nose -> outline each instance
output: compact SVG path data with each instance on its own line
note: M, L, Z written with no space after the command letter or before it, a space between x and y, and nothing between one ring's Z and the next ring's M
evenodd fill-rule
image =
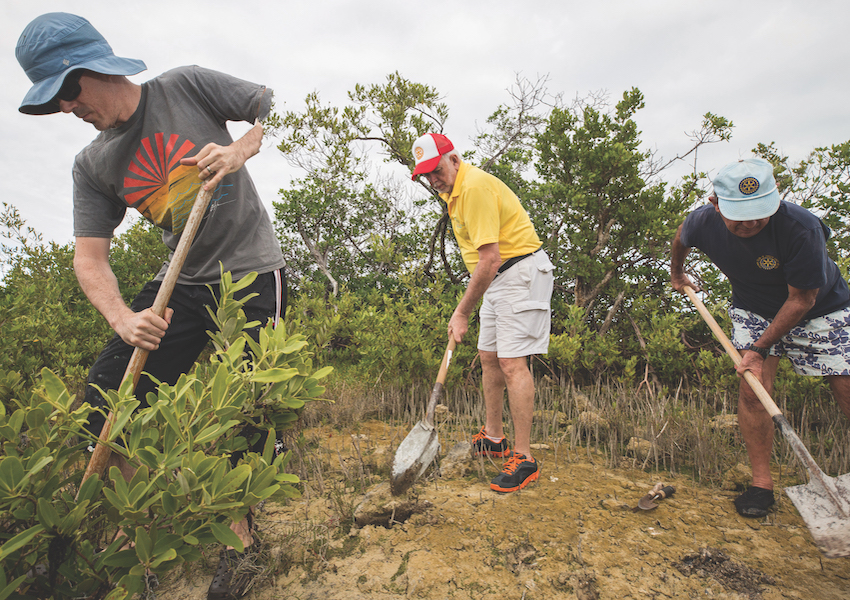
M77 105L76 100L70 101L61 100L58 100L60 111L64 113L71 113Z

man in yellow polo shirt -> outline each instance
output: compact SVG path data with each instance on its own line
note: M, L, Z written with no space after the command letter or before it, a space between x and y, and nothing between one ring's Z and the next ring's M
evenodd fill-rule
M469 317L479 301L483 300L479 313L480 329L478 344L481 361L486 423L473 437L473 450L478 454L508 458L501 472L491 483L491 489L501 492L516 491L539 478L539 465L531 455L530 440L534 395L534 382L528 367L528 356L548 352L554 267L544 251L527 213L514 193L499 179L463 161L446 135L429 133L417 139L412 147L416 165L412 177L424 176L446 203L455 236L471 276L465 292L448 323L448 335L460 342L468 329ZM512 452L503 432L502 410L506 388L514 430L514 448Z

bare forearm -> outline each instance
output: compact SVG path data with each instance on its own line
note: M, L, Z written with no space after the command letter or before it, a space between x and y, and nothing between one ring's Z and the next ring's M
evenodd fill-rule
M489 268L481 268L481 264L476 268L462 297L456 308L456 312L466 317L470 316L482 298L495 276L498 267L498 263L495 269Z
M680 226L676 233L671 245L671 264L670 269L671 279L671 283L674 289L680 292L685 285L693 286L684 271L684 266L685 260L691 249L681 242L680 237L682 226Z
M231 144L238 153L240 157L242 165L253 156L259 153L261 147L263 136L263 127L258 121L253 127L240 138Z
M110 268L94 261L79 258L75 258L75 271L80 287L93 306L104 316L113 330L118 330L121 322L126 320L128 313L132 313L131 309L125 303L121 295L117 279Z
M77 237L74 261L75 272L82 289L91 303L107 320L112 329L129 345L150 351L156 350L167 329L173 312L172 308L167 308L164 315L157 315L150 308L135 313L124 301L120 292L118 282L109 263L110 239Z
M755 343L757 347L768 348L777 342L802 320L805 315L814 305L818 289L806 291L811 293L797 295L791 294L765 331Z
M458 344L467 330L469 318L475 308L492 282L496 275L501 262L498 242L479 247L479 261L473 272L466 290L448 323L448 334L453 337Z

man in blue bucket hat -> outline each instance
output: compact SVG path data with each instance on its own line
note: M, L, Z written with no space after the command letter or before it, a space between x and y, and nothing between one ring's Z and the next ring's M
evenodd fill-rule
M93 384L105 390L117 389L135 346L151 351L144 370L160 380L174 385L179 375L189 370L209 340L207 330L215 328L205 308L215 303L207 284L217 291L221 265L237 279L253 271L260 275L244 294L257 293L244 307L249 321L278 321L286 304L286 287L283 257L271 221L243 164L259 151L264 129L259 122L269 114L273 92L265 87L196 66L176 68L138 86L126 77L147 69L143 61L115 56L107 41L85 18L65 13L49 13L36 18L24 29L16 48L16 57L32 83L19 109L24 114L43 115L61 112L75 115L101 132L75 159L73 168L74 194L75 271L83 291L116 333L91 368L85 398L93 407L106 405ZM169 262L143 289L129 307L125 304L108 260L112 235L130 206L163 230L163 241L173 252L200 186L214 191L209 207L188 254L164 319L150 310ZM207 596L214 600L241 597L250 581L236 574L235 565L255 546L250 516L232 527L247 548L243 554L231 548L222 549L219 566ZM246 121L256 125L235 142L227 132L226 121ZM141 377L135 394L142 403L155 386L146 375ZM90 416L89 431L98 436L105 417L96 412ZM121 458L116 463L128 477L134 470Z
M758 157L732 163L722 168L713 182L714 194L708 198L711 203L694 210L679 228L672 243L671 284L680 293L686 285L698 290L685 273L684 262L691 247L699 248L726 276L732 285L732 302L729 312L732 322L732 342L742 353L742 362L737 368L738 375L751 370L770 394L780 358L787 355L797 374L825 377L841 410L850 418L850 291L836 264L827 254L826 241L832 232L817 216L795 204L781 200L770 163ZM747 383L742 379L739 390L738 419L752 468L752 485L734 501L738 513L746 517L763 518L774 503L773 484L769 466L774 432L771 418Z

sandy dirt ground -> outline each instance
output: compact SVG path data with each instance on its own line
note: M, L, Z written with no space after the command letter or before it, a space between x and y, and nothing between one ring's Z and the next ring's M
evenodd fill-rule
M400 507L393 526L370 525L342 527L364 497L363 488L376 494L387 485L385 472L404 430L377 422L358 425L355 433L316 429L304 433L319 444L303 456L301 465L309 480L304 497L282 504L266 503L258 519L265 550L265 572L247 595L255 600L454 599L472 600L714 598L847 600L850 596L850 558L825 559L815 546L805 524L787 497L780 494L777 509L761 521L738 517L731 502L737 493L694 484L690 477L663 475L627 468L608 468L606 457L586 450L550 447L534 451L541 466L540 480L519 492L501 495L489 490L489 479L497 474L500 464L474 458L439 475L429 471L402 501L415 509L409 519ZM208 566L177 570L164 578L155 597L179 600L204 600L216 561L211 551ZM632 510L658 480L675 487L675 494L650 511Z

